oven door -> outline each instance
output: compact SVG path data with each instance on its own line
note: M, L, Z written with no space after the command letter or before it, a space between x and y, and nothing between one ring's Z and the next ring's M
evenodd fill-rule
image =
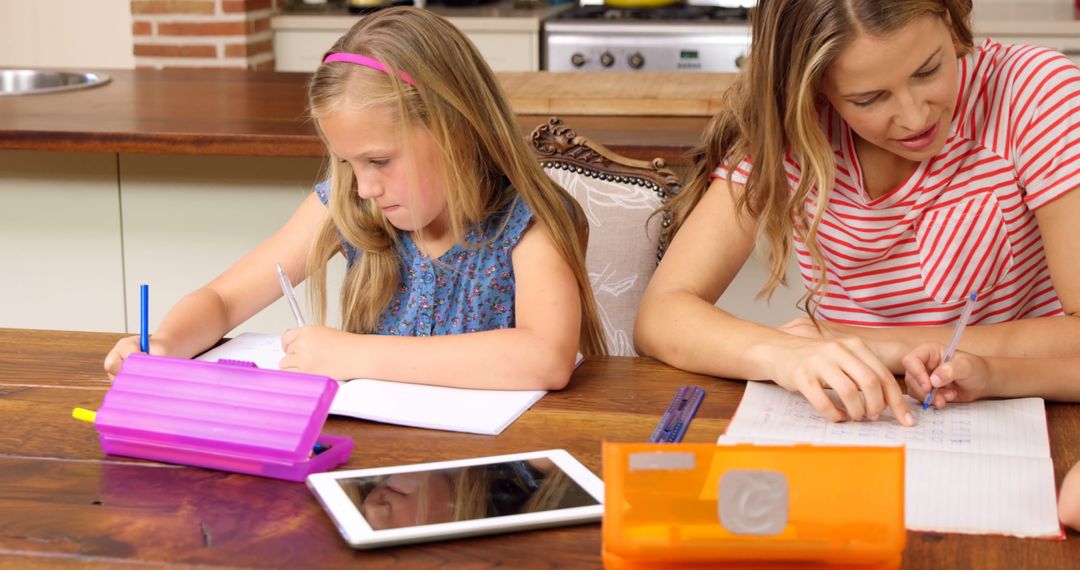
M749 25L707 25L650 23L646 25L609 25L600 22L593 24L569 23L550 23L544 31L544 61L547 71L658 71L737 72L751 45Z

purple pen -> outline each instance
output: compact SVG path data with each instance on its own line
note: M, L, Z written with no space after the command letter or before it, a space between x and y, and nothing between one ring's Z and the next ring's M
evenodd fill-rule
M951 341L947 348L943 359L941 363L942 365L949 362L953 359L960 337L970 318L978 295L978 292L971 292L968 296L966 303L959 318L956 323ZM924 410L928 409L937 393L937 387L933 387L924 401L922 406Z

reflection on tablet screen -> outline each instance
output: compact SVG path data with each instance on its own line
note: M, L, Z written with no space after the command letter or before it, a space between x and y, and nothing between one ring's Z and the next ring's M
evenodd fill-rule
M549 459L535 459L435 470L426 470L340 480L339 484L370 526L376 530L467 520L593 505L599 503Z

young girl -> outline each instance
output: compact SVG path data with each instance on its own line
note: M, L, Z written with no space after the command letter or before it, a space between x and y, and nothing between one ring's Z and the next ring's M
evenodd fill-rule
M943 364L946 346L934 343L926 343L918 346L903 359L907 392L920 401L924 400L933 388L938 388L933 405L940 408L951 402L966 402L986 398L1007 398L1035 396L1058 401L1080 402L1080 357L1044 358L1019 358L983 357L961 351L956 352L952 360ZM1059 518L1066 525L1080 531L1080 461L1068 472L1062 483L1059 495Z
M604 342L584 264L583 218L573 199L549 180L532 154L496 79L474 46L451 24L423 9L394 8L367 15L334 45L312 78L309 94L311 114L329 152L328 177L280 230L207 285L185 297L170 310L150 340L150 353L191 358L282 295L274 267L280 261L293 283L312 277L309 286L319 322L325 322L326 263L338 251L348 256L349 268L341 293L343 330L308 325L284 333L281 368L342 378L362 377L473 388L560 389L568 383L578 349L587 355L603 353ZM135 337L120 340L104 361L106 370L114 376L127 355L139 348Z
M1073 127L1080 115L1080 70L1061 54L1035 46L1004 46L989 40L974 48L968 22L972 3L962 0L772 0L760 2L752 18L753 51L726 99L728 107L710 123L693 178L673 204L677 232L642 301L634 336L640 350L684 369L721 376L770 381L803 394L829 420L874 418L888 405L905 426L913 423L893 374L902 372L902 356L921 341L947 342L969 292L980 293L962 347L968 351L1014 356L1051 356L1080 351L1080 264L1068 262L1080 239L1073 228L1080 212L1080 148L1080 131ZM774 330L735 318L713 306L761 238L770 246L771 275L761 292L768 295L783 280L790 249L795 249L806 288L805 305L811 319ZM823 389L836 390L843 406L834 405Z

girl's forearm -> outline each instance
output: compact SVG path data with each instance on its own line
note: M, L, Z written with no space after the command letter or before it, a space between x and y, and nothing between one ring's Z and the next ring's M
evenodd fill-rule
M565 387L574 369L575 351L557 347L525 329L501 329L474 333L420 337L381 335L353 335L354 350L348 351L347 362L342 363L343 376L351 378L361 377L415 383L481 389L559 390Z
M233 327L229 324L226 307L220 296L211 289L203 287L187 295L173 306L153 332L154 341L168 348L168 355L186 358L190 358L202 352L219 340Z

